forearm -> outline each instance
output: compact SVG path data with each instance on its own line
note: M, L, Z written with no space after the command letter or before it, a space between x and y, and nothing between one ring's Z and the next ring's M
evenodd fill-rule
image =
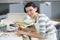
M24 28L21 30L28 31L35 32L37 30L33 28Z
M27 35L30 36L42 39L44 39L44 37L38 33L36 32L28 32Z
M25 31L22 33L24 33L24 35L33 36L31 37L42 38L40 39L45 38L43 36L38 33L36 32L38 31L34 31L37 29L29 28L23 28L22 31ZM21 34L22 32L18 33ZM26 31L24 30L28 30ZM33 31L32 32L32 30L33 30ZM21 30L20 30L20 31L21 31Z
M36 32L28 32L20 30L19 30L17 34L18 34L22 35L20 34L27 35L33 37L40 38L41 39L45 38L43 36Z

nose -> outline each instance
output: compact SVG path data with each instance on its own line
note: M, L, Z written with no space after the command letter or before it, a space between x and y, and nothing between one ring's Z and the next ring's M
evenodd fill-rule
M30 16L32 16L32 13L30 12L26 13Z
M30 11L26 13L28 13L30 16L31 12Z

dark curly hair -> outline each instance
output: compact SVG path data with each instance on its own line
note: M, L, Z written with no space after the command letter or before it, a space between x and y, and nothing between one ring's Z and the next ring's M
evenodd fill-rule
M24 8L24 12L27 13L25 8L28 7L32 6L33 8L37 7L37 11L35 11L39 13L39 9L37 5L36 4L32 2L28 2L25 6Z

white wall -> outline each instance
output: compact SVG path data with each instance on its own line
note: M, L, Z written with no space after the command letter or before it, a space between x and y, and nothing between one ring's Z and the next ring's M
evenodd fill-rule
M44 2L39 4L38 2L34 2L39 6L40 6L40 13L44 13L50 18L59 18L60 16L60 2L50 2L49 6L48 4ZM24 5L26 5L21 3L19 4L10 4L9 8L10 7L10 8L9 11L10 9L10 13L24 13Z
M50 18L52 18L51 13L51 3L49 1L50 4L48 6L48 4L44 2L45 3L40 3L40 13L44 13L45 14Z
M52 2L52 18L60 18L60 2Z
M41 0L44 1L60 1L60 0Z
M48 5L45 3L41 3L40 6L40 13L44 13L45 14L50 18L60 18L60 2L52 2L50 3L52 4Z
M11 4L9 5L9 9L10 13L23 13L24 11L24 6L21 2L20 4Z
M11 4L9 5L9 9L10 13L24 13L24 7L27 2L23 3L17 4ZM39 2L35 2L38 7L39 7ZM28 2L29 2L29 1L28 0Z

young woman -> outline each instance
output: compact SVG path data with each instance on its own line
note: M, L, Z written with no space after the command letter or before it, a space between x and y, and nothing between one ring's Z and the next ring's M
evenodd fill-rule
M26 4L24 8L24 10L31 18L35 19L36 23L35 21L35 27L37 31L37 34L36 32L32 33L34 32L29 32L21 31L20 29L19 33L22 34L23 34L35 37L39 38L39 40L57 40L56 34L56 30L55 26L54 26L49 18L44 14L39 14L39 12L38 7L32 2L30 2ZM34 31L32 29L26 28L26 30L31 30ZM24 30L25 30L25 29L24 28Z

